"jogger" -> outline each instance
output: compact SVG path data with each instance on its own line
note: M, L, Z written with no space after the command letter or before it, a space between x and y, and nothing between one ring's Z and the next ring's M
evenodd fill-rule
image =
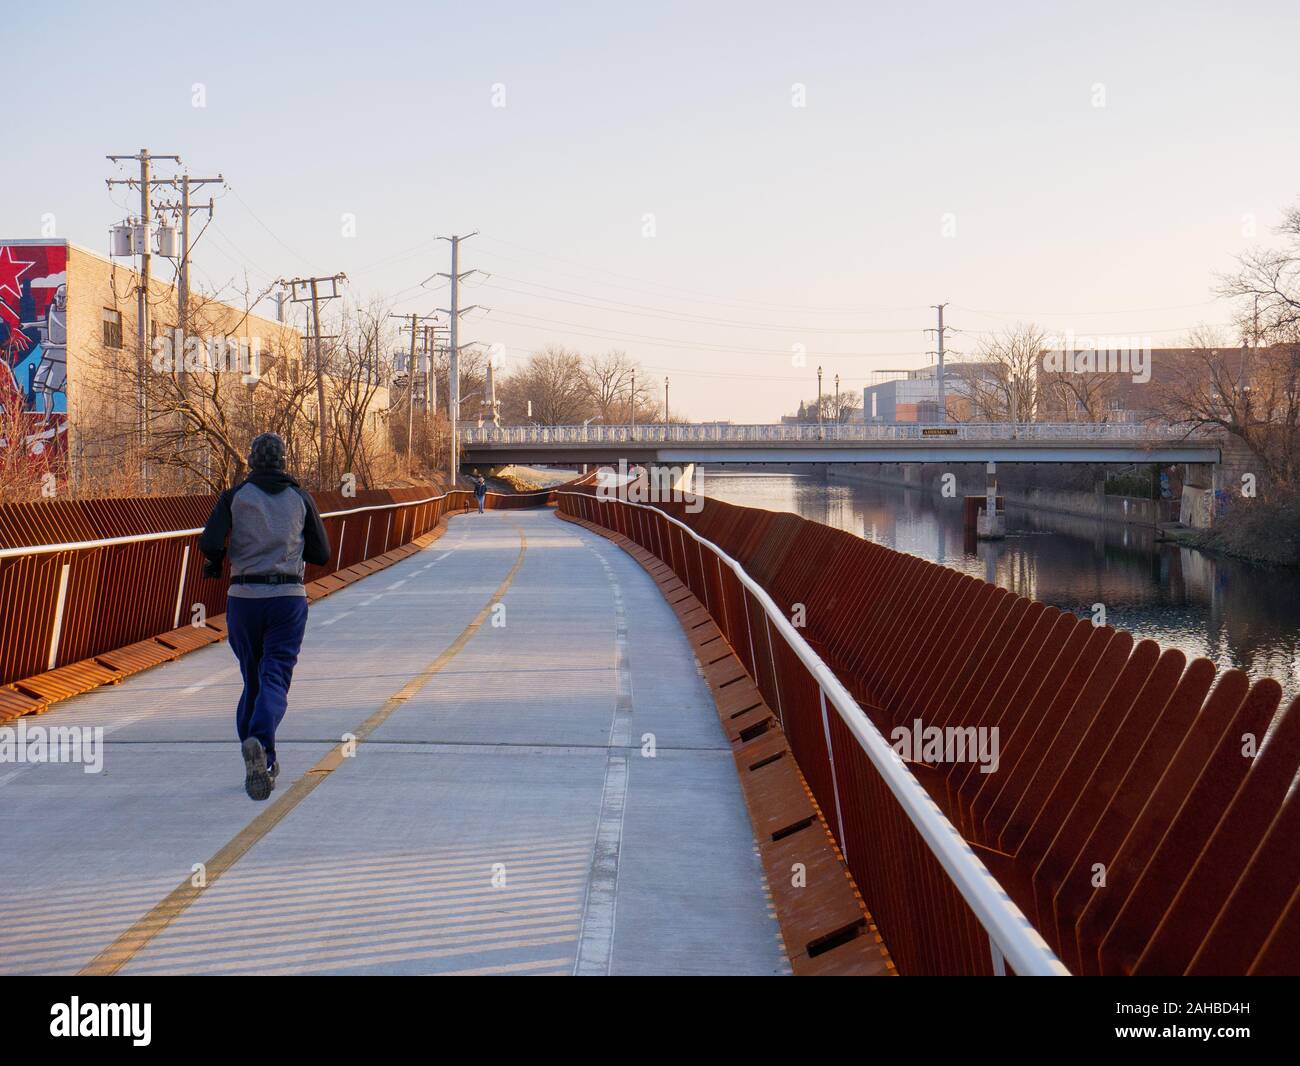
M230 646L238 659L244 683L236 714L236 727L245 764L245 791L253 800L265 800L271 793L279 768L275 748L275 733L286 712L288 693L303 638L308 612L304 575L305 563L328 564L331 551L315 501L284 471L285 444L276 434L262 434L251 444L248 479L221 495L200 539L200 548L207 559L203 574L220 578L229 538L230 572L226 619Z

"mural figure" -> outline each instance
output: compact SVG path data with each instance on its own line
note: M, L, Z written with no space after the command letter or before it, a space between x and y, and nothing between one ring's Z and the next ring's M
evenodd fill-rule
M0 449L21 446L28 457L50 460L65 450L67 434L67 319L68 297L66 281L67 252L65 245L0 245Z

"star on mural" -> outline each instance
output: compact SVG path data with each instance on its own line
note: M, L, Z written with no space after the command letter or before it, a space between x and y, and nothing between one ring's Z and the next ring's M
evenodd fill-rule
M35 261L22 261L14 258L12 245L0 246L0 296L10 292L15 300L21 299L22 294L19 282L23 275L36 265Z

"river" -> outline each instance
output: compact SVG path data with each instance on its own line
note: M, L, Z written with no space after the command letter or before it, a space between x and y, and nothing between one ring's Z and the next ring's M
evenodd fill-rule
M1091 618L1095 604L1104 604L1107 624L1184 651L1190 658L1207 657L1221 668L1240 667L1253 678L1273 677L1283 685L1286 701L1300 693L1300 574L1224 559L1157 541L1152 530L1007 505L1007 539L994 542L968 542L963 530L961 502L893 485L844 481L824 474L744 473L708 468L704 482L705 495L733 503L794 513L979 578L1066 611Z

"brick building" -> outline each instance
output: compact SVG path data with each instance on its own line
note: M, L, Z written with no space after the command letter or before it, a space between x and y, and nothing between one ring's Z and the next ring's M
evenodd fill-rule
M146 375L157 372L157 357L169 354L178 322L177 291L167 280L151 277L148 299L150 321L144 363L140 360L137 337L139 275L133 268L62 239L0 239L0 449L20 448L33 463L54 466L63 458L92 478L97 464L121 463L126 439L139 434L141 397L150 395ZM192 295L189 314L191 364L211 369L213 356L226 356L223 390L256 388L267 353L277 353L295 361L302 358L302 334L285 324L218 301ZM172 271L169 261L155 257L159 273Z

